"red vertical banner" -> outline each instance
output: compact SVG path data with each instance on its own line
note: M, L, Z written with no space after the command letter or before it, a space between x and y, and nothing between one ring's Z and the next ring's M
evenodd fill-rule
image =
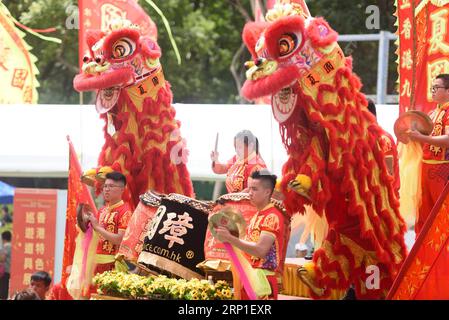
M265 20L264 14L261 2L260 1L262 0L254 0L254 17L256 22L264 22Z
M417 53L416 61L417 69L416 80L417 78L416 88L415 109L427 112L434 108L435 104L432 100L431 86L433 81L437 75L444 73L449 73L449 3L446 1L440 1L441 5L433 1L422 1L415 10Z
M273 8L276 2L276 0L266 0L266 8L269 9Z
M143 35L149 36L155 40L157 37L157 27L151 19L135 0L79 0L79 65L82 65L83 58L88 49L85 39L85 32L90 29L100 30L106 32L111 21L117 19L126 19L139 26L141 29Z
M37 271L47 271L53 279L54 267L56 224L57 200L57 190L45 189L24 189L16 188L14 198L14 213L13 232L11 260L11 274L9 290L10 295L29 286L31 274Z
M432 83L436 76L443 73L449 73L449 5L448 1L437 2L421 0L397 0L398 33L399 79L399 104L401 113L408 110L419 110L427 113L435 107L432 97L431 90Z
M398 18L398 49L397 53L399 57L398 63L399 81L399 101L400 113L413 109L412 104L412 96L415 91L413 90L415 82L415 76L414 78L415 68L414 60L415 54L415 47L414 42L415 38L414 34L415 28L414 12L415 0L397 0L397 10L396 14Z

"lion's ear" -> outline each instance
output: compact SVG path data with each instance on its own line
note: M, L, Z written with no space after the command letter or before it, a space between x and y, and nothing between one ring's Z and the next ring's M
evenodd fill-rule
M337 41L338 37L338 33L332 29L329 25L323 18L319 17L320 18L314 18L309 24L306 29L307 36L311 42L314 47L322 47L320 48L326 47Z
M257 58L257 54L255 50L256 45L261 35L268 25L267 23L259 22L249 22L245 24L242 36L244 42L251 54L253 58Z
M101 31L97 30L87 30L85 38L85 40L89 48L92 48L99 40L103 38L105 34Z
M141 37L139 40L139 44L141 48L142 52L145 57L153 59L157 59L161 57L161 50L159 46L155 41L148 37Z

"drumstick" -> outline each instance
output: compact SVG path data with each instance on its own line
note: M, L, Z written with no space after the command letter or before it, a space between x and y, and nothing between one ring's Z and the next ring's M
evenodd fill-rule
M216 136L215 145L214 153L215 155L218 151L218 147L219 133L217 132ZM212 164L212 169L215 165L215 161L213 161Z

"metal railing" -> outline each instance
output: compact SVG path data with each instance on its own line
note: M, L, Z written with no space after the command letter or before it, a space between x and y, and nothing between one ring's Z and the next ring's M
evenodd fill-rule
M398 103L398 95L387 95L388 74L389 58L390 41L396 41L398 36L388 31L381 31L377 34L355 34L339 35L338 42L350 42L373 41L379 41L378 58L377 81L377 86L376 103L380 104L393 103Z

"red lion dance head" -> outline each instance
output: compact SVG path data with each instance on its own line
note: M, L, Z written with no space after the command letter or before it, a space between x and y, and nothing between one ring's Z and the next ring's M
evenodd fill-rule
M175 111L172 105L172 94L169 83L165 80L160 62L161 51L156 41L149 36L142 35L138 27L125 20L117 20L112 22L107 32L97 31L89 31L86 38L89 48L83 59L82 72L74 78L74 86L77 91L97 91L96 108L106 122L104 130L105 142L98 160L100 168L107 166L126 175L127 179L127 198L134 208L138 203L139 196L150 189L163 193L177 193L192 196L193 190L186 164L187 152L185 144L179 133L180 123L175 120Z
M291 212L304 212L304 204L310 204L319 215L325 214L329 231L321 249L315 252L312 266L304 269L300 278L310 286L314 298L328 298L333 290L344 290L354 284L359 298L371 298L384 297L406 254L404 239L405 226L398 210L399 203L393 188L393 179L388 173L380 140L383 132L367 109L367 100L361 92L361 81L352 71L351 60L346 58L337 43L338 35L323 18L311 17L303 1L282 1L267 13L265 23L248 23L243 30L243 39L251 53L253 60L247 63L247 80L242 89L243 96L250 100L271 95L274 117L279 121L281 134L289 156L283 168L282 190L285 196L285 206ZM380 269L380 285L372 289L366 287L367 269L372 264Z

